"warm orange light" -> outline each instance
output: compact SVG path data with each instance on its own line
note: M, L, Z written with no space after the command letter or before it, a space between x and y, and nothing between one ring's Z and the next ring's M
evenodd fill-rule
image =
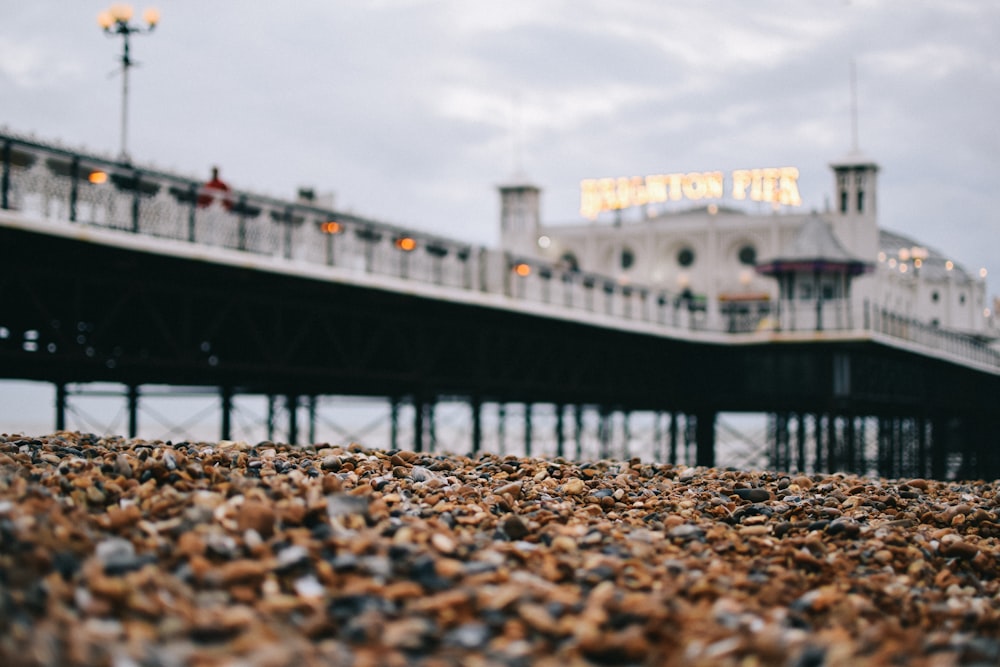
M148 25L152 27L157 25L160 20L160 15L159 11L155 8L150 7L145 10L143 15L144 19Z
M89 174L88 181L93 184L101 184L106 183L108 179L108 175L106 172L95 170Z
M514 266L514 271L517 275L521 277L525 277L529 276L531 272L531 266L525 263L520 263Z
M398 249L408 252L413 251L416 247L416 242L413 238L409 237L401 237L395 240L395 244Z
M321 223L320 228L321 232L328 234L339 234L342 230L342 226L339 222L333 221L328 221Z
M97 17L98 24L102 29L107 30L112 26L115 20L109 11L106 10L99 13Z
M111 5L110 12L114 20L126 23L133 17L133 9L131 5L122 3L122 4Z

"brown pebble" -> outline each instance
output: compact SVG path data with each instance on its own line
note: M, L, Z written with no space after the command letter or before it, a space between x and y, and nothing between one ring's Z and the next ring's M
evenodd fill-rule
M765 502L771 499L771 494L768 490L759 488L738 488L733 491L743 500L752 503L758 503Z
M114 531L119 531L124 528L133 525L142 519L142 513L138 506L131 504L124 507L108 507L104 524L108 528Z
M942 555L949 558L971 559L975 557L980 549L975 545L960 539L943 544Z
M528 533L528 527L522 519L518 515L511 514L503 519L501 526L505 534L512 539L517 540L523 539Z
M515 482L501 486L495 492L498 496L509 495L514 500L518 500L521 495L523 487L523 481L520 480Z
M262 580L269 573L271 568L268 563L255 560L242 559L237 561L223 564L213 572L213 576L221 585L226 586Z
M808 476L800 475L792 478L791 483L796 485L800 488L806 490L811 489L813 485L812 481Z
M456 549L456 544L454 540L446 535L441 533L434 533L431 538L431 544L440 552L444 554L452 554Z
M273 534L277 517L274 507L270 504L254 500L247 500L240 506L237 516L237 524L239 531L254 530L265 540L269 539Z
M185 663L207 667L235 661L256 666L346 664L366 666L528 664L551 667L615 664L712 665L987 664L995 654L996 600L1000 598L997 485L990 481L908 482L847 474L792 475L611 460L588 463L481 453L474 456L372 450L356 444L295 447L278 443L165 443L64 432L33 439L0 435L0 561L9 626L0 639L0 653L26 656L40 664Z

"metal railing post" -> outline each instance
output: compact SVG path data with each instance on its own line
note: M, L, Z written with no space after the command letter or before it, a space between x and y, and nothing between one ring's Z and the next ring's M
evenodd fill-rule
M5 140L2 151L2 177L0 177L0 208L5 209L9 209L10 173L11 164L12 142L9 140Z
M196 240L196 214L197 208L198 186L192 182L189 186L190 207L188 215L188 241L193 244Z
M140 200L141 196L140 183L140 172L137 170L133 170L133 194L131 216L132 214L132 233L138 233L140 229L139 218L140 220Z
M80 160L78 155L74 155L71 162L70 173L71 182L69 208L69 221L74 223L77 219L78 191L79 185L79 174Z

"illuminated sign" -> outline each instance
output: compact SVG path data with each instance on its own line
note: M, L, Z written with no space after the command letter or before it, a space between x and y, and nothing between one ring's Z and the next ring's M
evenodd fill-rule
M581 181L581 215L592 220L601 212L668 201L714 199L722 199L725 191L725 179L722 171L680 173L634 177L587 179ZM802 204L797 183L799 172L795 167L732 170L729 180L729 193L734 200L747 200L794 206Z

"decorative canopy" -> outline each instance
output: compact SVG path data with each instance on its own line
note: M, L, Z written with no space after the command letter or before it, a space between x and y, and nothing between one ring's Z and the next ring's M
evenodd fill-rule
M865 261L850 255L833 233L829 224L814 213L804 222L790 245L779 256L756 265L756 272L765 275L774 275L805 272L810 273L845 274L852 276L860 275L874 269L874 263Z

